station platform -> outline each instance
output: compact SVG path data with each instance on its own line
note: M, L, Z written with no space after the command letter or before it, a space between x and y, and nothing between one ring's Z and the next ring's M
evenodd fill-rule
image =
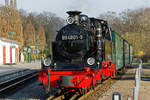
M18 63L14 65L0 65L0 76L7 74L12 73L19 70L28 69L40 69L41 67L40 61L35 61L37 62L25 63Z

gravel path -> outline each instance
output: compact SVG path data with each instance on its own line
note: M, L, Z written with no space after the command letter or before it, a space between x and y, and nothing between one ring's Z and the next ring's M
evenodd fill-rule
M125 100L130 97L131 99L133 95L134 82L135 68L134 69L135 65L133 68L128 68L126 74L125 72L125 76L124 74L121 79L115 79L117 80L109 90L106 91L108 92L103 93L99 98L98 100L112 100L112 94L115 92L119 92L122 96L122 100Z

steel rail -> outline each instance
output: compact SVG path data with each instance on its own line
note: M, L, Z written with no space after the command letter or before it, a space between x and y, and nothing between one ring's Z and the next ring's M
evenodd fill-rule
M28 71L30 70L28 69L23 69L21 70L16 70L5 72L0 73L0 83L1 83L5 81L10 79L15 78L22 75Z
M3 94L7 93L7 91L10 91L8 90L18 85L19 84L31 79L37 76L38 76L38 75L37 71L34 71L32 72L29 73L29 72L24 75L17 77L13 79L8 80L1 83L0 84L0 95L5 95Z

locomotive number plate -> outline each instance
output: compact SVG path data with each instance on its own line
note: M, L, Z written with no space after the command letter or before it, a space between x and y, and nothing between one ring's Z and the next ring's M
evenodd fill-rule
M83 35L62 35L62 40L82 40L83 39Z

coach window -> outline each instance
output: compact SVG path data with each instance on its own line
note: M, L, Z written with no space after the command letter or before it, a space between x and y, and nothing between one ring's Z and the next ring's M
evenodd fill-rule
M111 32L110 32L108 27L106 28L105 29L105 37L107 40L111 41Z

